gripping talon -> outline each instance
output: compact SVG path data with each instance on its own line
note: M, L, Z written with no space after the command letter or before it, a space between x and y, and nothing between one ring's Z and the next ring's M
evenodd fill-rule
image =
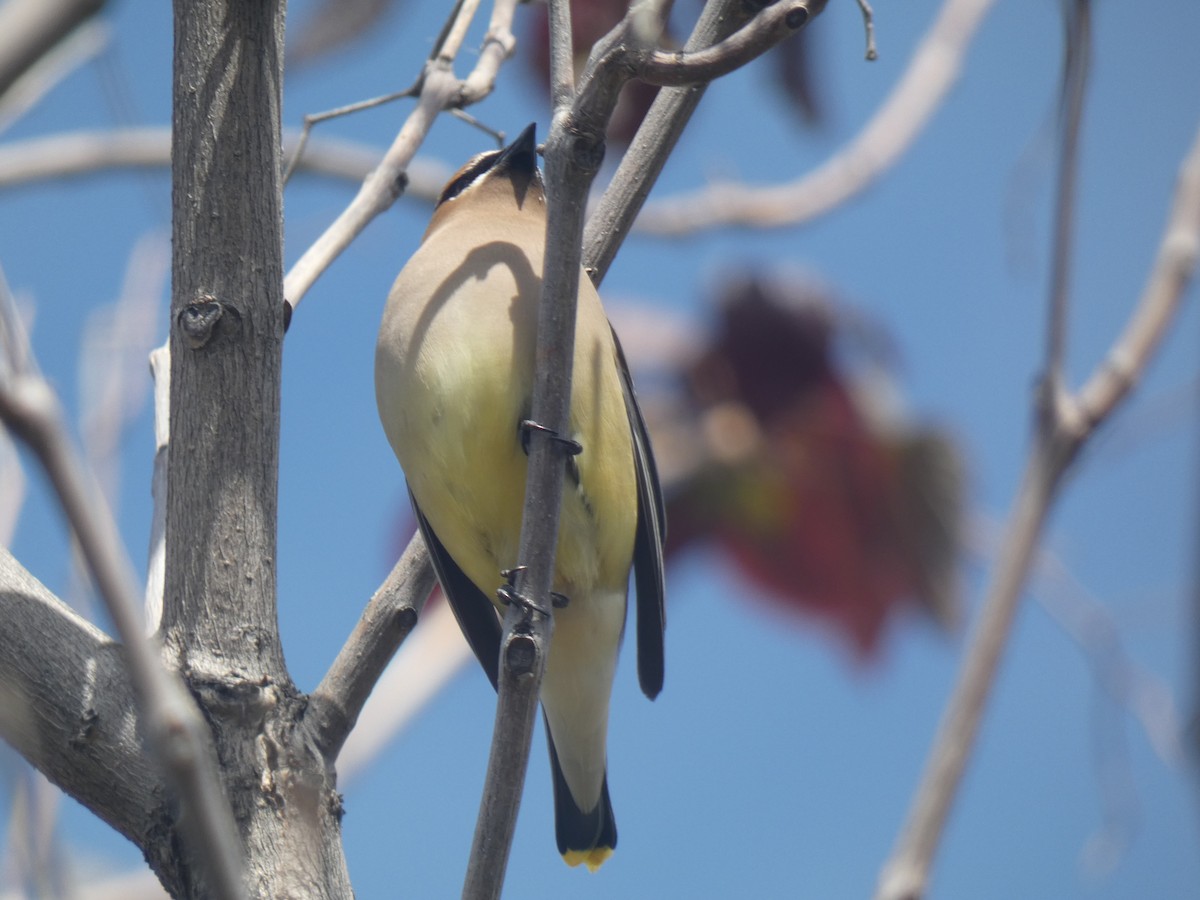
M527 597L516 591L511 585L502 585L497 591L497 597L504 606L514 604L525 610L535 612L547 617L551 615L550 611L543 608Z
M511 568L502 569L500 573L510 587L514 585L516 576L527 569L527 566L523 565L518 565Z
M537 431L545 435L550 439L558 442L564 445L569 456L575 456L583 453L583 447L581 443L573 439L562 436L553 430L530 419L520 421L520 438L523 449L527 456L529 452L529 438L531 432Z

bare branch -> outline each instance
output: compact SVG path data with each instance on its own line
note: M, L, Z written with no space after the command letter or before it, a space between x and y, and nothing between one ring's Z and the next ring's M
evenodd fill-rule
M449 63L455 60L464 41L469 27L479 7L480 0L458 0L452 15L447 19L448 27L443 33L436 49L436 54L432 58L442 60Z
M419 89L415 86L404 90L341 106L321 113L305 115L301 131L282 178L286 186L300 162L304 158L312 130L316 125L332 119L375 108L397 100L410 98L417 95Z
M552 108L556 110L569 104L575 93L575 65L571 11L569 3L549 3L550 87Z
M995 0L946 0L933 25L915 52L907 70L877 112L852 141L821 166L793 182L759 187L736 184L715 184L695 192L652 203L645 208L636 225L640 232L672 237L732 225L761 228L801 224L823 215L869 187L905 153L938 109L959 76L970 41Z
M0 189L16 187L43 181L94 175L109 169L148 168L167 168L170 164L170 129L165 127L72 132L0 145ZM312 138L297 169L311 174L360 183L379 163L382 150L365 145L340 139ZM408 192L432 204L450 173L446 165L428 160L413 160L408 167ZM299 140L299 133L284 134L286 143Z
M81 24L44 54L0 96L0 133L5 131L38 103L66 78L86 63L92 60L108 47L111 39L111 30L102 19L92 19Z
M513 584L514 598L505 613L500 647L496 716L484 787L462 894L464 900L498 900L501 893L527 768L540 687L553 636L551 593L567 447L549 436L568 434L584 206L588 191L602 158L603 126L615 103L619 85L611 83L607 96L586 91L595 70L589 65L579 96L567 93L568 76L557 68L552 74L556 99L552 127L545 143L547 224L542 291L538 310L531 420L540 426L531 432L517 571ZM550 22L568 29L551 33L551 45L567 43L552 50L551 57L557 67L569 63L570 25L569 0L551 0ZM592 97L600 109L600 131L583 129L589 117L576 115L584 97Z
M0 95L4 94L18 78L79 24L97 13L104 6L104 0L11 0L0 6Z
M865 60L874 62L878 57L875 38L874 19L874 12L868 0L857 0L863 18L866 37L866 43Z
M638 79L660 86L678 86L709 82L742 67L800 29L825 7L825 0L794 0L773 4L753 18L749 23L717 44L693 51L684 50L673 53L657 50L635 66Z
M1200 133L1198 133L1180 172L1172 207L1153 268L1133 314L1105 360L1077 392L1076 420L1067 427L1091 431L1107 418L1138 381L1177 312L1200 255Z
M148 634L156 632L161 624L163 606L163 593L165 588L166 522L170 428L170 355L168 342L150 352L149 361L154 388L154 415L155 449L151 487L153 502L144 606L145 627Z
M381 161L364 180L358 193L349 205L295 264L284 280L284 298L293 310L328 266L374 218L389 207L408 186L408 167L438 114L447 109L474 102L490 92L500 65L516 44L511 32L511 20L515 10L515 0L496 0L493 15L480 57L471 76L461 83L454 75L452 66L461 35L475 11L476 3L461 3L455 10L445 35L445 42L423 73L417 106L407 119Z
M965 654L960 674L948 703L918 789L896 847L880 875L875 900L915 900L924 896L933 857L970 754L982 715L1017 608L1017 604L1061 471L1044 452L1036 451L1030 456L1006 531L1004 542L989 584L984 605Z
M694 111L708 86L698 83L683 87L666 88L660 91L586 226L584 241L584 263L596 285L601 282ZM746 6L739 0L717 0L707 3L684 49L692 50L708 46L726 37L744 24L747 16Z
M361 711L358 722L347 738L337 759L339 787L344 787L359 777L377 757L379 753L444 686L456 674L474 658L448 603L441 602L425 608L421 614L419 626L405 642L372 691Z
M121 647L59 600L19 564L4 547L0 545L0 736L62 789L86 805L120 833L139 843L154 824L164 786L161 770L138 739L137 699Z
M501 66L511 55L517 44L511 28L518 0L495 0L492 14L480 54L473 69L462 82L455 103L456 107L472 105L487 97L492 91Z
M125 649L134 689L150 741L172 787L184 805L183 826L201 863L208 869L215 894L223 898L237 898L242 894L241 873L232 815L218 786L208 732L190 696L162 666L153 640L143 637L132 571L118 537L118 531L102 495L90 481L71 446L58 402L48 384L30 366L0 370L0 419L33 450L48 475ZM11 334L18 324L7 315L0 323L5 334Z
M436 581L422 539L417 533L383 584L372 597L349 639L310 698L306 716L321 751L331 763L336 759L366 700L396 650L410 633Z
M1090 55L1090 6L1088 0L1076 0L1064 7L1068 30L1060 99L1061 131L1059 146L1059 166L1055 207L1046 356L1047 366L1043 378L1041 403L1057 405L1066 389L1063 376L1069 299L1069 284L1072 256L1078 172L1079 142Z
M935 851L972 748L1045 518L1064 475L1078 455L1078 451L1136 383L1173 318L1200 254L1200 129L1182 165L1166 229L1146 286L1127 326L1106 359L1077 394L1050 405L1039 421L1037 437L984 606L922 779L892 858L886 863L875 895L882 900L923 897Z

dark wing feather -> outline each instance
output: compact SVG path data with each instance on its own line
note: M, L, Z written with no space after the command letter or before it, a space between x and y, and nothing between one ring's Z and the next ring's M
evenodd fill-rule
M499 649L501 638L501 626L494 607L490 600L461 570L440 541L420 509L410 490L409 494L422 536L426 543L435 572L463 633L495 689L498 683Z
M625 403L632 433L638 492L638 518L634 547L634 567L637 598L637 646L639 683L644 693L652 699L661 691L664 679L665 584L663 555L666 521L663 497L647 428L635 395L631 374L618 338L614 329L613 337L625 398Z

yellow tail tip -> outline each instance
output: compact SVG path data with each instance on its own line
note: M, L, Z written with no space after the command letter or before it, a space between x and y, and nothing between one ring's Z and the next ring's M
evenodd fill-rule
M581 864L586 864L589 871L594 872L613 854L613 848L601 846L584 851L576 850L570 850L563 853L563 859L570 867L576 867Z

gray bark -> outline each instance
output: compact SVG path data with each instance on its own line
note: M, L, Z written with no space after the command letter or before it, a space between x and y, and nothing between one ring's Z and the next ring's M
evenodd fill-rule
M168 468L166 573L161 634L169 661L179 668L210 720L222 777L238 826L251 897L351 897L340 840L340 803L332 774L303 721L305 699L298 694L286 670L277 625L275 559L281 356L283 332L280 110L284 0L176 0L173 150L173 281L171 315L171 450ZM177 855L168 888L183 898L205 896L204 875Z
M56 784L129 839L142 846L164 814L163 788L157 765L143 752L136 719L134 693L120 646L56 598L4 549L0 549L0 736Z

